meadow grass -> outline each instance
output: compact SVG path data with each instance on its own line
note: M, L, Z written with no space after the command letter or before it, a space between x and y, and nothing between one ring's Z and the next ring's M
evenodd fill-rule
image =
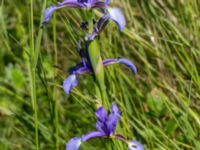
M196 0L148 0L113 0L112 5L122 9L126 17L127 25L124 31L120 33L114 23L110 22L100 37L100 45L103 58L125 57L130 59L136 65L138 72L136 76L132 75L131 71L121 65L108 66L105 70L105 80L109 101L105 102L107 110L115 100L123 113L116 131L124 135L129 139L135 139L141 142L146 150L200 150L200 46L200 2ZM88 75L80 76L78 85L69 96L62 89L62 82L68 75L67 69L81 61L76 50L77 38L83 34L79 32L80 26L80 21L84 21L87 17L83 10L78 9L63 9L57 12L50 23L43 29L41 25L44 9L54 2L49 0L39 1L34 0L20 1L9 1L1 0L0 7L0 100L0 149L4 150L17 149L64 149L68 139L81 135L95 129L94 125L96 120L94 114L97 96L95 92L93 77ZM81 149L90 150L112 149L119 150L127 149L127 145L119 141L102 139L95 139L82 144ZM95 10L96 17L100 16L100 10Z

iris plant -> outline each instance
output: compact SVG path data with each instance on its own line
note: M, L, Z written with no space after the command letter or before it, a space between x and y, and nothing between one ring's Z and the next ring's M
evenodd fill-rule
M100 68L103 70L103 67L110 66L108 65L119 63L123 64L129 68L130 68L134 75L137 71L135 66L130 60L123 58L109 58L102 61L100 54L100 51L95 44L95 49L91 45L91 43L95 43L98 39L95 39L106 26L110 20L114 21L118 25L120 32L124 29L126 22L123 13L117 8L113 8L109 7L110 0L63 0L63 2L59 2L55 5L50 6L45 10L44 17L43 26L45 26L47 22L51 19L53 12L61 8L67 7L78 8L87 8L91 9L95 8L99 8L103 11L103 16L97 21L93 22L93 26L89 26L89 32L84 38L85 48L81 50L81 42L78 46L78 51L81 57L81 63L69 69L69 76L64 80L63 85L64 91L68 94L70 93L71 89L75 87L78 83L78 76L87 73L91 73L97 76L96 70L100 70L97 67L100 61ZM114 138L122 141L128 144L129 150L143 150L142 146L139 142L135 141L130 141L125 138L121 135L115 133L115 129L121 115L121 113L115 103L113 103L111 109L110 115L103 106L99 107L95 113L97 118L96 127L96 131L92 131L85 134L81 137L77 137L73 138L68 142L66 146L66 150L78 150L81 144L86 141L90 139L99 138ZM83 28L87 27L91 22L85 22L80 26ZM104 82L104 77L98 80ZM92 21L93 17L92 19L88 21ZM100 57L100 59L95 59ZM102 70L101 73L103 74Z
M139 142L135 141L130 141L123 137L122 135L118 134L115 133L115 129L118 122L120 118L121 114L120 110L119 109L116 104L117 103L112 103L111 112L109 115L107 111L103 106L99 107L95 113L95 114L97 118L96 127L96 131L91 131L86 134L82 135L82 137L77 137L73 138L68 142L66 146L66 150L78 150L81 144L86 141L90 139L101 138L114 138L122 141L128 144L128 146L129 150L143 150L143 148L141 144Z

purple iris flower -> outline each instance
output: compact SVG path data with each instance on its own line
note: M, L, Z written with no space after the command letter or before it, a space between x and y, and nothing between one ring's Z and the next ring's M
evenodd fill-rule
M87 35L86 34L85 40L90 40L90 41L94 40L94 39L105 27L108 23L110 19L111 20L114 21L117 25L121 32L125 27L126 23L125 18L123 14L119 8L115 8L115 7L113 8L103 9L104 13L104 16L100 18L97 24L97 25L94 26L94 31L91 33Z
M95 114L97 118L96 127L97 131L92 131L85 134L81 137L77 137L73 138L68 142L66 146L66 150L78 150L81 144L86 141L90 139L99 138L108 138L110 137L118 139L123 139L124 142L128 143L131 148L133 148L134 145L134 149L130 149L129 147L129 150L143 150L140 143L136 141L133 142L135 143L129 144L123 136L116 134L115 133L115 129L118 122L120 118L121 114L118 107L117 107L116 103L112 103L111 112L109 115L107 111L103 106L99 107L95 113Z
M95 114L97 118L96 127L97 131L93 131L89 132L88 133L83 135L82 137L78 138L77 137L73 138L68 142L66 146L66 150L78 150L80 144L88 140L93 138L97 138L102 137L100 138L110 137L114 135L115 129L117 124L120 118L121 114L121 113L118 108L116 104L112 102L111 113L109 116L107 110L103 107L99 107L95 113Z
M78 76L82 74L88 73L92 73L93 72L92 69L91 65L88 64L90 63L85 62L84 58L82 58L82 62L76 66L69 69L69 71L70 75L64 80L63 85L64 91L68 94L70 93L71 89L75 87L78 83ZM105 66L105 67L112 64L121 63L128 67L132 70L133 74L136 74L137 70L135 66L130 60L123 58L118 58L112 59L114 58L111 58L103 60L103 66Z
M65 0L62 2L58 2L57 5L54 5L49 7L45 10L44 17L43 25L47 25L46 24L51 18L54 11L61 8L65 7L80 8L106 8L110 2L110 0Z

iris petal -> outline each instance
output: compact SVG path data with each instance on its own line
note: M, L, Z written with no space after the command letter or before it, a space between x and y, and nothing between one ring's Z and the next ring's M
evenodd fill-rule
M134 64L129 60L124 58L122 58L118 59L119 62L125 65L131 69L134 74L138 73L137 72L137 70Z
M92 131L82 136L82 142L86 141L92 138L104 137L106 135L102 132L98 131Z
M65 7L78 8L106 8L110 1L108 0L107 0L104 2L99 1L95 0L65 0L62 2L58 2L57 5L54 5L49 7L45 10L44 17L43 26L45 26L47 22L51 19L53 12L58 9Z
M105 122L107 118L108 113L106 109L103 107L99 107L95 113L96 117L97 115L98 120L99 120L103 122Z
M143 146L142 145L142 144L137 141L132 141L130 142L129 142L128 146L129 150L144 150Z
M73 75L70 75L64 80L63 85L64 90L68 95L70 93L71 89L75 87L78 83L78 80L75 74L71 74Z
M77 2L77 0L65 0L62 2L58 2L57 5L54 5L47 8L44 13L44 17L43 26L45 26L47 22L51 19L53 12L58 9L65 7L73 7L78 8L82 8L85 6L81 3Z
M82 142L81 143L81 138L76 137L74 138L73 138L68 142L66 146L66 150L78 150Z
M113 7L115 8L109 8L108 11L110 15L110 19L112 19L118 26L121 32L125 27L126 23L125 18L123 14L120 9Z
M111 58L103 60L103 65L106 66L117 63L121 63L125 65L131 69L134 75L135 74L137 73L137 70L135 66L130 60L124 58L120 58L114 59Z
M47 8L44 13L44 17L43 26L45 26L47 22L51 19L53 12L59 8L56 6L51 6Z
M118 108L116 104L117 103L112 103L111 111L111 115L110 113L109 118L107 122L106 122L108 130L111 136L114 132L116 127L116 126L120 118L121 114L121 113Z
M109 131L108 130L105 122L106 122L108 118L108 114L107 110L103 107L102 107L98 108L99 109L95 112L95 116L96 114L98 121L97 119L96 125L95 125L97 130L103 132L108 136L109 136Z
M105 123L106 122L102 122L98 120L95 125L96 129L101 132L105 133L106 136L109 136L109 132Z

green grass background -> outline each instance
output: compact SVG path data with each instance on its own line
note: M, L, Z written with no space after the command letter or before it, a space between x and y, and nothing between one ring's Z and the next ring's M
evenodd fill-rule
M141 142L146 150L200 150L200 0L113 0L111 5L121 8L125 15L127 24L125 29L121 34L114 23L110 22L100 37L101 49L103 58L118 57L124 57L129 59L136 65L138 72L136 76L132 75L131 71L121 65L110 66L105 69L107 92L109 99L105 106L108 110L112 102L116 101L122 112L122 116L115 132L122 134L129 139L135 139ZM89 75L80 76L78 85L70 95L65 94L61 86L63 81L68 75L67 69L81 61L75 47L78 37L82 35L80 31L80 21L84 21L86 14L84 10L67 8L58 11L52 20L47 25L45 29L40 28L44 9L55 2L48 0L0 0L0 7L0 150L30 150L38 148L44 150L65 149L65 145L69 139L83 134L95 129L95 118L94 114L97 97L95 93L93 77ZM84 143L80 148L86 150L120 150L127 149L127 145L119 141L104 139L95 139ZM96 15L100 16L100 10L95 10Z

